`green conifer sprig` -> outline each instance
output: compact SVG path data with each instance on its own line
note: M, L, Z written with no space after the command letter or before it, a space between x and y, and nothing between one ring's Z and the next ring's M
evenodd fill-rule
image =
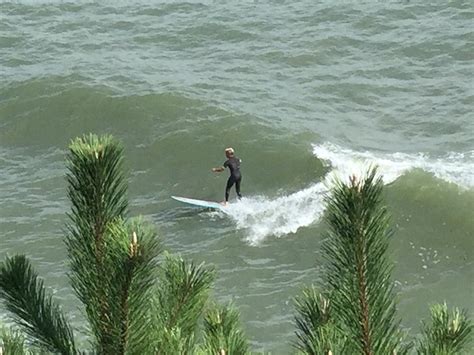
M346 353L345 345L347 340L343 332L339 329L334 321L334 317L332 313L330 297L326 297L318 293L314 285L304 289L301 296L295 297L295 306L297 313L295 320L297 329L296 331L297 341L293 344L295 348L306 354L316 354L327 355L333 353L338 354L342 354Z
M117 344L117 353L137 354L152 353L152 341L150 337L151 318L150 314L152 305L153 289L158 273L158 263L157 258L161 250L155 231L152 227L140 219L133 219L127 223L120 221L110 226L108 235L113 236L114 242L110 244L111 248L108 252L111 262L115 266L110 276L110 296L109 300L113 316L116 320L116 328L119 332Z
M107 222L117 217L123 217L126 212L128 201L126 197L127 186L123 171L123 146L111 136L106 135L102 136L91 134L73 140L69 147L69 153L66 158L68 172L66 176L68 184L68 193L72 206L72 221L79 219L100 229L93 231L97 233L103 232Z
M25 339L23 335L19 331L12 328L0 327L0 354L13 355L26 355L33 354L25 347Z
M435 304L430 308L431 318L431 323L423 323L422 336L417 345L417 354L422 355L440 355L463 354L463 351L472 339L470 338L473 328L472 322L468 318L466 312L455 308L450 315L446 302L443 304Z
M203 347L208 354L215 354L238 355L250 354L247 340L240 326L239 313L232 305L223 306L221 305L213 305L206 313L204 319L204 342Z
M77 296L82 301L100 352L105 353L120 353L121 340L120 321L117 314L118 310L115 278L117 261L110 249L116 245L114 240L106 240L115 237L110 232L110 226L124 218L128 203L126 197L127 185L122 171L123 147L110 136L99 136L91 134L72 141L66 161L68 169L67 177L68 193L71 203L70 223L66 226L69 232L66 242L71 268L70 279Z
M328 236L323 246L323 254L326 260L323 283L330 294L332 303L338 324L348 336L349 349L365 355L380 354L391 354L399 347L398 336L399 322L395 320L395 308L393 286L390 278L392 267L386 256L389 234L389 217L386 209L382 204L382 194L383 184L381 178L376 178L376 169L371 169L363 179L351 178L349 185L339 181L327 201L327 219L329 227Z
M77 354L74 338L73 331L68 324L59 306L54 303L50 295L46 294L43 282L34 271L29 261L25 256L18 255L11 258L6 258L5 262L0 265L0 297L4 300L6 307L12 314L15 318L18 325L42 347L54 353L69 354Z
M77 295L84 305L95 339L95 345L101 353L125 354L125 352L142 353L151 342L143 340L148 337L147 326L149 318L146 313L150 311L150 291L156 277L157 266L156 258L160 251L155 233L143 221L133 220L127 223L124 219L128 203L126 197L127 185L122 171L123 147L111 137L90 135L74 140L70 146L70 152L67 158L68 174L68 193L72 206L68 227L69 233L66 243L71 263L71 282Z
M186 351L192 352L194 348L195 334L199 320L202 315L205 304L208 298L210 288L215 278L215 273L213 268L204 265L186 261L180 257L167 254L164 260L160 266L159 287L155 299L155 304L154 308L156 311L155 332L158 344L156 346L162 349L173 349L172 343L179 342Z

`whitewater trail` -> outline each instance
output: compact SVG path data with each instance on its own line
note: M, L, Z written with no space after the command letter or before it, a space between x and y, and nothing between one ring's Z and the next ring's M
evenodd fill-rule
M262 196L257 197L245 198L238 202L229 206L228 213L235 221L238 229L247 229L247 234L246 241L252 245L257 245L269 235L273 235L278 237L296 232L299 228L310 225L320 218L324 211L323 202L324 194L327 189L322 183L318 183L307 188L292 194L274 199L269 199Z
M361 174L371 165L378 165L378 171L382 176L384 183L391 183L407 172L414 169L420 169L430 173L440 179L457 185L468 190L474 186L474 150L466 153L459 153L449 152L444 157L432 158L423 153L414 154L400 153L376 153L367 151L360 152L345 148L329 143L325 143L320 145L313 145L313 153L320 159L325 162L344 178L352 174Z
M296 232L299 228L308 226L319 221L323 214L325 209L324 197L330 189L336 178L346 181L350 175L363 176L369 167L376 166L385 184L389 184L407 172L413 169L421 169L432 174L438 178L467 189L474 187L474 151L467 153L449 153L445 157L433 159L424 154L409 154L403 153L379 154L372 152L358 152L329 143L318 145L313 145L313 152L317 158L332 169L323 180L295 193L271 199L264 196L248 197L228 207L228 215L235 221L237 228L246 231L246 241L251 245L258 245L269 236L281 237Z

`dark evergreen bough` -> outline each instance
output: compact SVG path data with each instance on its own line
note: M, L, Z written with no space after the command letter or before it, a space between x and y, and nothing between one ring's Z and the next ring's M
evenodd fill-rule
M11 355L25 355L34 354L31 352L26 348L24 336L18 331L12 328L0 327L0 353ZM35 349L40 351L36 351L37 354L40 354L41 351L40 349Z
M154 316L155 349L167 348L176 353L185 353L192 352L195 347L195 333L198 327L198 323L208 298L208 294L215 277L214 270L205 266L187 262L181 258L167 254L161 266L159 276L159 287L156 291L154 298L154 307L157 311Z
M203 348L206 353L211 354L227 354L240 355L249 354L249 349L247 340L240 327L239 314L232 305L224 306L216 305L208 311L204 319L204 335L205 335Z
M422 338L418 340L417 354L422 355L427 355L434 354L439 355L458 354L462 354L464 349L468 346L473 327L472 323L468 318L465 311L461 311L455 307L450 316L446 303L433 305L430 309L431 315L431 324L423 324Z
M313 286L304 289L301 296L295 297L295 307L298 315L295 317L297 341L293 345L302 352L308 354L328 354L331 352L337 354L347 354L347 337L340 329L335 321L330 299L317 292L316 288Z
M395 318L395 305L391 272L393 267L387 257L388 239L391 233L389 229L389 217L386 207L382 205L383 181L376 177L376 170L372 169L362 181L352 177L349 184L338 182L328 201L327 218L329 226L328 236L323 246L323 254L327 261L323 277L325 287L331 294L331 301L340 329L348 335L349 348L366 355L379 354L393 354L399 346L399 323Z
M46 292L42 281L34 271L28 259L20 254L11 258L7 258L0 266L0 297L4 300L7 310L13 314L18 325L43 348L49 351L64 354L77 354L73 332L59 307Z

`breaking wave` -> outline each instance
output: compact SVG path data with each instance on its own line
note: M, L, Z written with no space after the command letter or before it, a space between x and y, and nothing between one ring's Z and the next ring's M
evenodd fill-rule
M269 236L281 237L296 232L299 228L308 226L319 221L325 210L324 197L332 184L335 178L346 179L351 175L362 176L370 166L377 166L385 184L391 183L404 174L414 169L421 169L432 174L436 177L450 183L454 183L462 188L468 189L474 187L474 152L464 153L450 153L440 158L430 158L427 154L385 153L378 153L366 151L356 151L330 143L326 143L318 145L313 145L313 151L316 157L324 162L331 170L324 176L323 180L297 192L271 199L264 196L249 197L229 206L228 213L235 222L238 229L246 230L246 241L252 245L258 245Z

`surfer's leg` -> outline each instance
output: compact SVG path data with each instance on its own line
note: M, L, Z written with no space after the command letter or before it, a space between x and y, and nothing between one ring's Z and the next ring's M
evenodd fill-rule
M243 198L242 197L241 193L240 192L240 186L242 178L240 176L240 178L236 180L236 192L239 199Z
M232 176L228 178L226 186L225 199L226 202L228 202L230 190L234 183L235 182Z

